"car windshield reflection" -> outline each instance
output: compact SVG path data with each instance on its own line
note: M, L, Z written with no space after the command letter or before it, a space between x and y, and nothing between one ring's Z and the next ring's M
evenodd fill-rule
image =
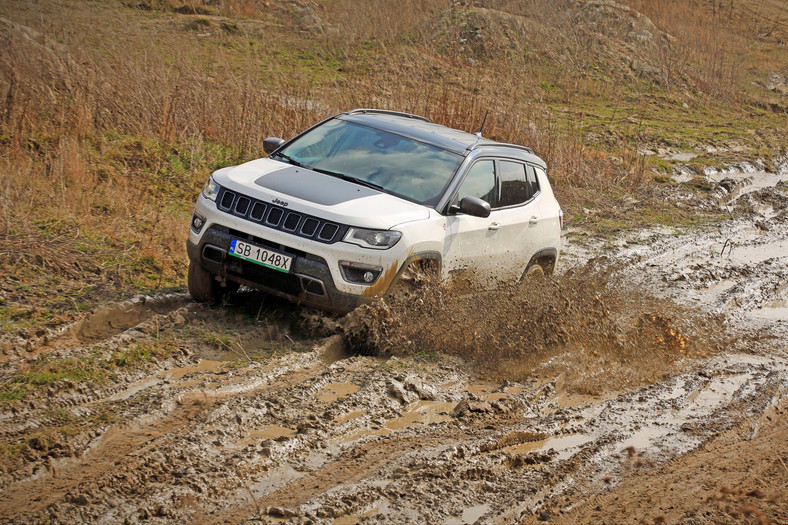
M388 193L425 205L434 205L447 186L462 160L461 156L434 146L392 133L340 120L330 120L295 141L282 151L278 156L314 169L371 183Z

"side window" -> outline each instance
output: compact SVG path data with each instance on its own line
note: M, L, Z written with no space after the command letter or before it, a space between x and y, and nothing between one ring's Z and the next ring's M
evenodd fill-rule
M482 160L474 164L469 171L459 190L457 198L457 202L467 196L475 196L489 203L494 209L497 205L495 182L495 163L491 160Z
M528 165L527 168L527 177L531 192L531 196L537 194L540 190L537 176L536 175L534 166ZM539 168L537 168L543 173L545 173Z
M523 203L532 197L532 193L530 184L526 177L526 168L524 164L508 161L499 161L500 171L499 175L500 187L500 194L498 204L499 207L503 207L515 205Z

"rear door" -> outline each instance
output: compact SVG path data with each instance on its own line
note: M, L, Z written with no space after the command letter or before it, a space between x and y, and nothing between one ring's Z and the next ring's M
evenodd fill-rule
M519 279L529 261L538 249L540 225L542 218L538 203L538 183L532 166L525 163L509 160L498 160L498 169L499 190L497 220L500 224L499 235L497 240L502 246L498 268L501 278L508 282Z

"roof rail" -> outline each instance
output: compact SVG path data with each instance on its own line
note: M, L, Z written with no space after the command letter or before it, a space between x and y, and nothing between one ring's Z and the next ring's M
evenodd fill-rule
M407 113L388 110L379 109L361 108L356 108L345 113L350 114L364 114L368 113L375 114L381 114L397 116L403 117L410 118L430 123L429 119L425 117Z
M523 150L531 154L535 154L531 148L525 146L507 143L501 143L493 141L482 141L480 140L473 144L468 147L467 150L469 152L474 150L481 146L499 147L503 147L512 148Z

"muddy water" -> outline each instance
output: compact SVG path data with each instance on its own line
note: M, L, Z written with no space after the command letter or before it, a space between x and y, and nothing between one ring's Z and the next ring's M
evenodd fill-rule
M349 383L332 383L325 386L318 392L317 397L318 400L324 403L331 403L358 391L359 387Z
M526 455L532 453L537 453L552 450L558 452L556 459L562 460L571 457L573 450L592 441L595 436L574 434L574 435L557 436L546 439L518 444L503 448L502 451L514 454Z
M722 195L720 199L720 205L729 207L738 199L744 195L775 187L782 183L788 183L788 173L773 173L757 170L751 167L751 171L726 171L715 173L707 174L706 177L710 182L717 183L722 191Z
M246 433L246 437L257 439L270 439L274 440L280 438L295 435L296 430L276 425L270 425L262 428L249 430Z

